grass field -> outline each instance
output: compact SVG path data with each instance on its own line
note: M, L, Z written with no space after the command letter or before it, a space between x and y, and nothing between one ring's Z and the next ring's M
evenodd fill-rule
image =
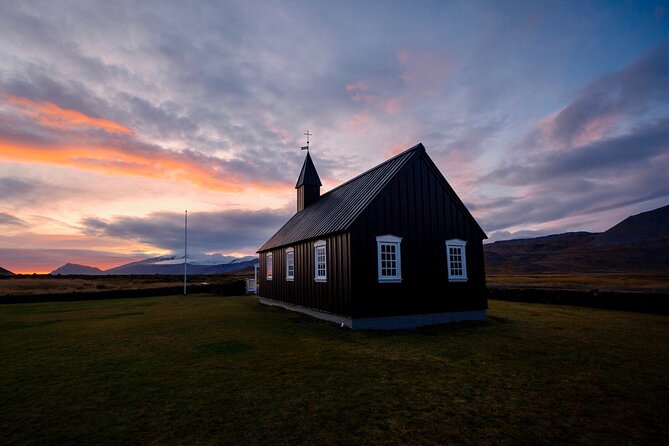
M39 294L108 291L135 289L145 289L178 286L183 285L183 276L175 275L154 275L98 276L54 276L47 274L41 275L19 275L0 278L0 297L4 295L32 295ZM195 284L205 282L215 284L227 283L233 280L239 280L237 275L211 275L191 276L187 279L189 284Z
M627 272L550 274L487 274L487 287L506 287L560 289L589 290L594 289L612 291L635 292L669 292L669 271L662 273L631 273Z
M521 444L668 444L669 438L669 318L665 316L491 301L488 321L389 333L356 332L295 314L259 306L254 297L194 296L0 306L0 427L3 444L296 444L401 444L408 443Z

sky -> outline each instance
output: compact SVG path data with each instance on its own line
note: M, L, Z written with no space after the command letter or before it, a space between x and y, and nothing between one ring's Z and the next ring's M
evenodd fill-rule
M430 1L252 1L185 2L181 1L24 1L0 3L0 266L18 273L48 272L67 262L107 268L149 257L183 252L184 210L188 210L190 253L240 256L252 254L296 211L295 183L303 160L304 131L311 130L311 155L323 183L322 193L420 142L487 233L490 241L580 230L603 231L627 216L669 204L669 2L639 1L600 2Z

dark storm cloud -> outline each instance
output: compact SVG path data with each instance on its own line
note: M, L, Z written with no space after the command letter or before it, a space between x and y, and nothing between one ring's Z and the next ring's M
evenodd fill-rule
M188 213L188 236L189 250L196 252L254 252L290 217L290 212L265 210L255 211L232 210L221 212L204 212ZM87 218L80 221L85 235L98 237L103 236L132 240L158 248L179 251L184 247L184 214L163 212L151 214L145 218L119 217L109 220L94 218Z

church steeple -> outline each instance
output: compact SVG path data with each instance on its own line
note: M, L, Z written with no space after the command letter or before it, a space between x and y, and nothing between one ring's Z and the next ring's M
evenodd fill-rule
M296 184L297 194L297 211L300 211L317 201L320 196L320 192L321 182L315 167L308 151Z

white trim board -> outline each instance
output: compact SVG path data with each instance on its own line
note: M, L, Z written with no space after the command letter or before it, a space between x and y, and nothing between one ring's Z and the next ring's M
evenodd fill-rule
M355 319L348 317L291 304L263 297L259 297L259 303L271 306L277 306L292 311L302 313L320 319L328 321L354 329L392 330L414 328L422 326L468 321L485 321L487 316L487 310L479 310L424 314Z

